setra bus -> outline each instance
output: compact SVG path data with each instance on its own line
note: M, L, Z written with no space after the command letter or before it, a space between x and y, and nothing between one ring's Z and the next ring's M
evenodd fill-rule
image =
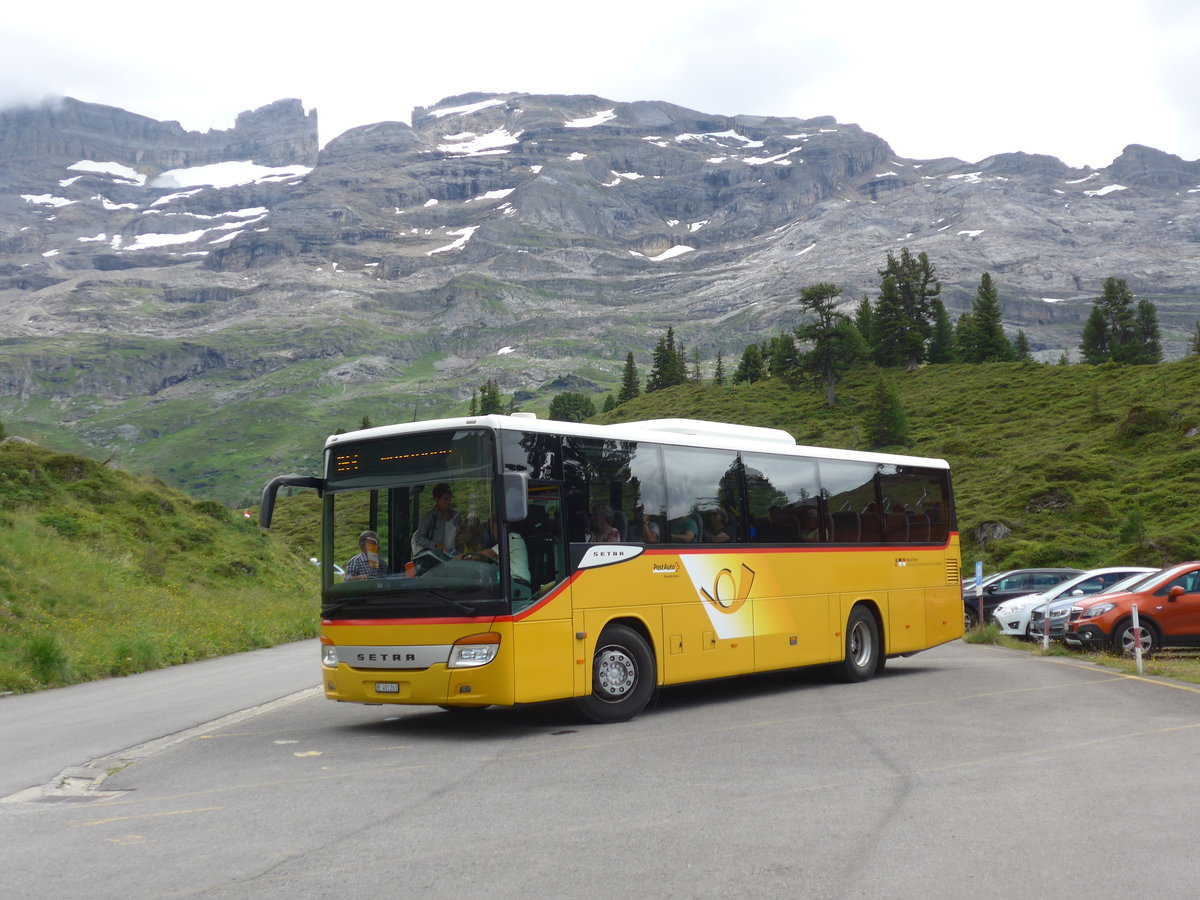
M959 547L949 469L943 460L799 446L786 431L673 418L602 426L542 420L520 413L398 424L329 436L320 477L280 476L264 487L259 520L267 528L281 487L314 487L322 497L321 681L328 699L362 703L428 704L454 710L570 699L594 722L624 721L642 711L661 686L803 666L830 665L845 681L866 681L890 658L909 655L962 636Z

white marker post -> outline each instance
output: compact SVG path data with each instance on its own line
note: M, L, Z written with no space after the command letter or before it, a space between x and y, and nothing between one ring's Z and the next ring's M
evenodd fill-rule
M983 565L982 561L977 561L975 565L975 586L977 606L977 626L982 629L985 624L983 616L983 602L982 598L983 588L982 584L983 578Z
M1141 629L1139 624L1139 620L1137 604L1132 604L1132 622L1133 634L1135 642L1135 655L1137 672L1139 676L1143 676L1142 650Z
M1047 651L1050 645L1049 630L1050 609L1052 601L1047 599L1044 610L1043 625L1043 652Z

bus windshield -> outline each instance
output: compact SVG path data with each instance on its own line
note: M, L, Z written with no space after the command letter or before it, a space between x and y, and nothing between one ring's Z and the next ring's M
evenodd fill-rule
M323 615L344 618L492 615L507 611L503 581L509 567L499 539L503 528L495 512L494 440L487 430L461 429L450 431L362 440L331 447L328 452L323 543L326 559L333 561L324 574Z

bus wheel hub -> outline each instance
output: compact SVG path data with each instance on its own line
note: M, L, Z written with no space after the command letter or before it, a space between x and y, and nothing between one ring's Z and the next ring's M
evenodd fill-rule
M606 696L616 698L628 693L632 688L636 679L636 667L632 658L620 650L614 649L606 649L601 653L597 664L596 673L600 691Z

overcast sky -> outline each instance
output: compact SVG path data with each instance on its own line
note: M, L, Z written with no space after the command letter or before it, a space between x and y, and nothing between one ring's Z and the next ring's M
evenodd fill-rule
M1190 160L1200 158L1200 3L1195 0L1124 0L1115 4L1061 0L1012 0L987 4L954 0L685 0L523 3L478 0L424 3L348 1L311 5L219 0L193 4L133 1L116 4L60 0L54 3L9 4L0 23L0 108L63 94L180 124L191 130L232 127L236 113L290 96L317 110L322 143L355 126L388 120L411 122L411 110L466 91L595 94L615 101L664 100L711 114L830 115L881 136L900 156L914 158L956 157L971 162L1008 150L1051 154L1074 166L1106 166L1130 143L1145 144Z

